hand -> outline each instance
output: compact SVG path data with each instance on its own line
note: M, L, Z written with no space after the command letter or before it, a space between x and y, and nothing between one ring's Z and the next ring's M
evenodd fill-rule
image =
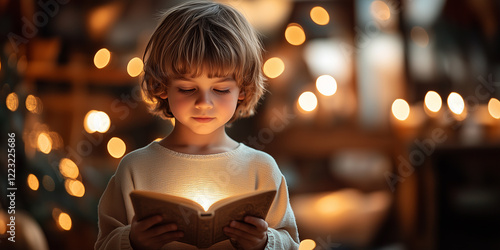
M268 225L266 221L260 218L255 217L251 216L247 216L244 218L244 222L232 221L228 227L224 227L224 231L227 236L231 238L231 242L234 246L235 243L238 249L243 249L247 250L254 249L264 249L267 243L268 238L267 233Z
M139 221L137 221L135 215L132 220L130 234L129 238L130 238L131 245L135 250L142 249L160 249L164 245L168 243L173 241L178 240L183 236L183 232L177 231L177 225L173 223L167 224L160 224L163 222L163 218L158 215L152 216Z

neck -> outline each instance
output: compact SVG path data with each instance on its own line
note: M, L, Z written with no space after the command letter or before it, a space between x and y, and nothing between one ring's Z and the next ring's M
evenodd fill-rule
M193 132L179 123L176 124L172 132L160 142L161 145L175 151L190 154L210 154L226 152L238 147L238 143L232 139L226 134L224 126L209 134L197 134Z

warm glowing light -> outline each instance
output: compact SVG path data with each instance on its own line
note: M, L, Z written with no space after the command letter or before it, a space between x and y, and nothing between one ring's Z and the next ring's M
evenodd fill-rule
M114 137L110 139L107 145L107 148L110 155L115 158L121 158L124 154L126 150L126 145L123 140L117 137Z
M83 196L85 193L85 188L82 182L78 180L68 179L66 179L65 182L65 188L68 193L69 194L76 197L83 197Z
M79 176L79 170L76 164L71 160L67 158L62 158L59 164L59 169L62 175L68 178L75 179Z
M314 240L310 239L306 239L301 241L299 246L299 250L313 250L316 246L316 242Z
M465 104L463 99L458 93L454 92L451 92L447 99L447 103L449 108L453 113L458 115L462 114L465 108Z
M298 103L300 108L305 111L309 112L314 110L317 106L317 104L318 102L315 94L309 91L306 91L299 96Z
M332 76L328 75L322 75L317 78L316 83L317 90L322 94L326 96L331 96L335 94L337 90L337 83L335 79Z
M279 76L284 72L285 68L284 62L279 58L278 57L274 57L269 59L264 63L263 67L263 71L266 76L270 78L275 78Z
M13 92L9 94L6 99L6 105L8 109L12 111L16 111L19 105L19 101L18 97L16 93Z
M59 226L64 230L69 231L72 227L72 222L71 218L67 213L61 212L58 217L58 219L57 221Z
M425 47L428 45L429 41L429 36L427 32L424 28L418 26L411 28L411 38L417 45L421 47Z
M37 177L35 175L31 174L29 174L27 180L27 181L29 188L35 191L38 190L39 186L39 182Z
M84 119L84 127L87 132L90 133L98 132L103 133L107 132L110 126L110 119L108 115L104 112L101 111L91 110L86 115Z
M157 142L160 142L163 138L158 138L153 141Z
M94 57L94 64L96 67L100 69L103 68L108 65L111 55L109 50L105 48L103 48L96 52L96 53Z
M433 112L437 112L441 109L442 105L442 100L440 96L437 92L433 91L428 91L424 99L425 107L429 110Z
M50 136L47 133L43 132L38 135L37 142L38 149L42 152L46 154L48 154L51 152L52 148L52 140Z
M382 1L376 0L378 1L373 1L370 7L371 11L371 14L377 19L383 21L389 20L391 16L390 9L386 3Z
M323 7L317 6L313 8L312 8L310 12L310 16L311 18L316 24L321 25L325 25L329 23L330 18L328 13Z
M32 95L28 95L25 102L26 108L28 111L33 112L35 111L37 106L37 102L36 98Z
M42 180L42 184L44 188L48 191L54 191L55 187L55 185L54 181L50 176L46 175L45 175Z
M300 45L304 43L306 39L306 37L305 33L303 29L299 24L293 23L289 24L285 31L285 37L287 41L291 44L296 46Z
M9 222L8 223L5 215L5 218L3 214L0 214L0 235L2 235L6 234L7 230L7 225Z
M405 100L401 99L397 99L393 102L392 107L392 112L394 116L397 119L402 121L407 119L408 118L410 113L410 109L409 105Z
M132 77L135 77L141 74L143 70L143 63L141 59L137 57L133 57L129 62L127 66L127 70L128 74Z
M488 104L488 109L489 113L492 117L496 119L500 119L500 102L499 100L495 98L491 98Z

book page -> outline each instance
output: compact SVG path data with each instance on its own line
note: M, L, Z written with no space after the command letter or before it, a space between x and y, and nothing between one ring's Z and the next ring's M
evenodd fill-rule
M179 197L144 191L134 191L130 193L136 215L139 220L155 215L160 215L165 219L165 223L176 223L178 227L178 230L183 231L185 236L180 241L188 244L197 245L198 227L198 211L203 211L200 205L197 210L195 205L191 204L190 200Z
M269 209L274 199L276 192L275 190L267 190L250 196L246 195L242 196L245 198L234 199L230 199L231 203L227 204L225 202L223 206L217 206L214 216L214 243L224 240L229 238L224 233L223 228L228 225L233 220L242 221L247 215L265 219Z

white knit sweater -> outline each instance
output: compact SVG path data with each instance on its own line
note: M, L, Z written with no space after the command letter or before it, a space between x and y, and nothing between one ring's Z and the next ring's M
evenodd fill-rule
M185 197L196 201L200 204L214 202L223 198L256 190L271 189L277 189L277 194L265 221L269 224L267 249L297 249L299 240L295 218L289 202L288 192L285 180L273 158L267 154L240 143L236 149L222 153L206 155L193 155L176 152L162 146L157 142L153 142L146 146L127 154L121 161L114 176L110 180L100 200L99 207L99 232L97 241L95 245L95 249L132 249L129 240L130 225L134 212L129 194L133 190L147 190ZM166 245L161 249L196 249L195 247L179 242L173 242ZM210 249L233 249L228 239L213 245Z

